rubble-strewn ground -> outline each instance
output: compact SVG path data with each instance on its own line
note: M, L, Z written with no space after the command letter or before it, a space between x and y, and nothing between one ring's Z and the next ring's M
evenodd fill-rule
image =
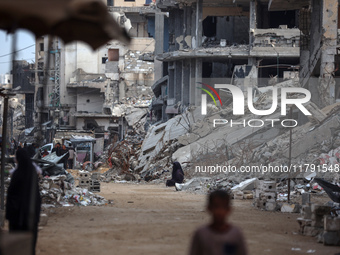
M59 254L118 254L122 255L139 254L186 254L189 246L191 235L195 228L208 220L208 215L204 212L205 196L186 192L177 192L170 188L165 188L164 184L158 185L146 185L106 183L102 183L102 190L100 194L109 200L114 200L114 205L89 207L66 207L50 209L48 224L40 231L36 254L46 254L50 255ZM315 238L298 235L298 226L296 219L300 214L261 211L251 206L252 200L233 200L234 206L232 221L244 230L249 247L250 254L274 254L278 255L297 254L305 254L309 251L313 254L335 254L339 251L339 247L324 246L316 242ZM330 199L324 194L323 198L317 197L312 197L312 202L326 202ZM293 252L292 248L300 248Z

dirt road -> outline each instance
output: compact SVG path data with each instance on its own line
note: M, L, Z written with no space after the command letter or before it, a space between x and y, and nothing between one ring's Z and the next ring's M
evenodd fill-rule
M104 254L135 255L187 254L192 232L198 226L208 221L208 217L204 210L205 196L175 191L162 185L134 185L109 183L111 184L102 184L102 195L108 199L114 200L114 204L101 207L66 207L58 209L53 209L49 216L49 223L40 231L37 249L37 254L47 255L62 254L81 254L100 255ZM261 211L253 208L250 201L243 201L235 200L232 221L243 229L248 243L250 254L273 254L277 255L298 254L307 254L307 251L312 250L313 254L325 254L330 255L340 251L339 247L328 247L316 242L314 238L297 235L298 225L296 221L298 214L287 214ZM299 248L299 251L292 251L292 248Z

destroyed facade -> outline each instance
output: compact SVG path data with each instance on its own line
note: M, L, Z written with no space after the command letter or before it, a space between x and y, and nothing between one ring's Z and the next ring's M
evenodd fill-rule
M196 88L209 77L209 84L215 78L227 84L240 85L237 79L243 79L251 85L268 86L260 80L272 78L276 82L292 78L300 78L300 84L312 92L312 101L319 107L330 105L340 98L339 87L336 83L334 78L340 75L339 71L335 64L338 60L339 25L338 16L338 1L334 0L317 1L255 0L217 1L193 0L157 0L157 7L161 9L164 15L156 14L156 30L163 32L164 16L169 15L169 33L168 50L161 47L163 43L156 47L156 62L159 67L155 69L155 82L153 86L155 97L152 103L152 108L157 119L164 122L175 115L181 113L190 105L200 106L202 90ZM160 35L157 40L165 38Z
M65 45L58 39L54 38L49 46L47 37L38 38L36 45L36 107L35 126L42 122L45 141L50 143L58 132L75 131L81 131L94 132L96 138L112 139L116 136L119 140L123 139L129 128L135 128L142 132L146 121L147 109L151 101L154 66L153 59L155 45L154 30L156 9L152 1L107 1L108 10L117 22L127 30L132 38L131 44L127 46L115 41L110 42L95 52L80 41ZM49 81L43 81L48 73Z

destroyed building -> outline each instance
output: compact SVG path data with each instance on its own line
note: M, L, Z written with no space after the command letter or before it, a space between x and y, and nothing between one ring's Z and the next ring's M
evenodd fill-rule
M303 87L311 91L312 99L310 103L305 105L312 114L309 118L301 114L298 109L292 109L292 118L298 122L297 127L293 129L291 162L314 162L317 154L327 153L338 147L332 144L334 130L338 124L337 104L339 89L336 84L337 70L335 66L337 59L338 15L338 1L300 1L289 4L285 1L157 1L157 6L169 15L169 51L164 50L156 55L157 66L163 66L161 74L155 70L155 82L153 86L155 97L152 102L152 110L158 122L150 128L144 140L137 169L140 173L159 172L163 165L170 166L173 161L185 162L184 167L196 161L207 165L216 163L218 156L221 162L233 162L237 165L263 163L288 164L289 133L286 129L276 125L269 128L267 124L256 128L242 124L241 119L251 120L257 114L234 115L231 101L227 102L223 97L225 94L222 88L217 93L222 97L223 107L218 103L208 102L208 115L201 115L201 105L202 91L197 88L200 82L212 82L215 78L220 82L241 86L252 86L255 96L253 100L255 108L269 109L272 104L272 90L280 88ZM233 117L240 121L235 125L212 125L215 119L228 119ZM281 114L277 112L264 117L270 119L281 119ZM246 25L243 42L238 39L242 34L241 25ZM158 17L157 26L162 27L163 14ZM330 73L321 73L319 69L329 67ZM226 23L231 21L235 23L231 25L228 33L222 34L230 27ZM275 75L276 79L264 80ZM233 34L233 41L227 40ZM311 153L313 147L318 153ZM315 136L316 132L320 132L321 136ZM331 144L324 148L323 144Z
M300 76L301 86L309 89L313 96L312 100L320 107L334 103L339 97L339 91L334 79L339 72L335 65L338 57L337 52L339 22L338 21L338 0L314 1L256 0L217 1L193 0L157 0L157 7L169 15L169 32L168 51L161 48L156 49L157 54L156 59L161 67L155 70L155 82L153 86L155 97L152 103L152 108L157 120L164 122L175 115L183 112L185 108L191 105L197 106L201 104L201 90L197 89L198 84L208 78L223 78L227 84L237 84L234 78L246 78L250 76L255 79L256 85L260 87L269 85L260 83L261 79L275 78L277 82L283 79L292 78ZM158 15L157 30L162 31L164 15ZM318 79L309 79L314 77Z
M9 98L8 123L8 131L10 135L9 139L17 139L23 133L33 129L34 123L33 118L34 114L34 102L35 80L35 65L24 60L15 60L12 67L11 74L5 74L1 76L0 84L2 88L9 89L14 89L16 96L15 98ZM3 112L3 97L1 97L0 100L1 107L0 111ZM24 134L20 137L23 138ZM2 125L2 119L1 122Z
M76 42L66 45L55 37L50 44L47 37L38 38L36 45L37 81L36 92L36 117L34 121L43 123L43 131L47 140L51 139L56 130L67 130L94 131L97 139L108 135L112 138L116 135L119 139L123 139L126 131L146 116L147 110L151 100L154 66L153 59L155 43L154 34L154 17L156 9L151 1L105 1L111 14L117 22L127 30L132 38L131 44L127 46L115 41L111 41L95 52L82 42ZM48 74L47 86L43 86L44 82L44 71ZM129 118L125 116L138 112L137 117Z
M30 64L24 60L15 60L14 63L12 73L13 79L13 83L12 88L16 90L16 94L21 94L24 96L25 114L25 123L24 128L31 128L34 126L33 117L34 107L35 75L34 69L34 64Z

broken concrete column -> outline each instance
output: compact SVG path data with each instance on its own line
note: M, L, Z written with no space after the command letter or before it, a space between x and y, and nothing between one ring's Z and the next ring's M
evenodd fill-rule
M250 1L250 8L249 13L250 11L249 18L249 44L250 48L249 49L252 47L255 39L254 32L257 27L257 0L254 0ZM256 58L248 58L248 65L256 65Z
M304 235L305 233L305 227L310 227L311 225L312 220L311 219L297 218L297 220L299 224L300 227L299 232Z
M302 206L301 212L302 218L307 219L311 219L312 217L311 207L308 205L302 205Z
M195 36L196 38L195 43L195 47L193 44L193 48L197 48L202 46L203 22L203 0L197 0L196 3L196 31Z
M322 106L333 104L335 101L335 82L334 77L336 48L337 43L338 8L339 4L337 0L323 0L322 13L322 19L321 23L323 32L322 39L321 64L320 69L320 79L319 90L322 102Z
M163 62L157 60L156 57L158 54L162 54L164 51L164 13L157 13L159 12L155 13L155 58L154 67L155 79L156 81L162 78L163 76Z
M310 202L310 194L308 193L303 193L302 196L302 203L303 207L304 205L308 205Z
M190 96L190 65L191 61L189 60L184 60L183 63L182 82L181 87L182 85L181 92L181 101L183 105L187 106L191 103L189 102Z
M174 77L175 81L174 91L175 95L176 103L181 101L182 97L182 80L183 66L182 61L177 61L174 63L175 67L175 73Z
M189 93L190 93L189 97L189 103L192 105L196 105L196 94L198 90L196 87L197 87L196 80L196 61L195 59L191 59L190 62L190 79L189 86L190 84Z
M203 67L202 59L198 58L196 59L195 72L195 83L196 81L195 87L196 87L198 82L202 82L202 65ZM195 89L195 106L200 106L201 104L201 95L202 90L198 89Z

